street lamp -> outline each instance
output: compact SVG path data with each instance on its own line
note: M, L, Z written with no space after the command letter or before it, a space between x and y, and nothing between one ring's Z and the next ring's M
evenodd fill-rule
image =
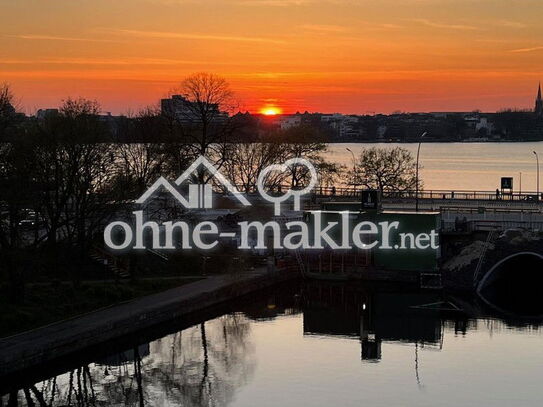
M353 152L350 148L346 148L347 151L351 153L353 162L353 168L354 170L355 166L356 161L355 156Z
M353 191L357 192L356 191L356 178L355 180L356 174L356 161L355 156L353 152L350 148L346 148L347 151L352 155L353 171Z
M537 179L536 183L537 191L537 201L541 200L540 199L539 186L539 164L538 155L536 151L533 151L534 155L536 156L537 174Z
M418 195L419 191L419 158L422 139L422 138L426 136L427 132L425 132L420 136L417 150L416 163L416 200L415 204L416 208L415 208L418 213L419 201Z

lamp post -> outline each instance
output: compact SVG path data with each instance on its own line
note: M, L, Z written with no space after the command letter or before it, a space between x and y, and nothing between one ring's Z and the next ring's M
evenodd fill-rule
M350 148L346 148L347 151L352 155L353 165L353 169L355 169L355 165L356 161L355 156L353 152Z
M416 197L415 208L417 213L418 211L419 203L419 199L418 195L419 191L419 161L420 151L422 139L428 133L426 132L425 132L420 136L417 150L416 163Z
M533 151L533 153L536 157L537 173L536 187L537 191L537 201L541 200L540 199L539 186L539 164L538 155L536 151Z
M355 180L356 174L356 161L355 156L353 152L350 148L346 148L347 151L352 155L353 171L353 191L356 192L356 184Z

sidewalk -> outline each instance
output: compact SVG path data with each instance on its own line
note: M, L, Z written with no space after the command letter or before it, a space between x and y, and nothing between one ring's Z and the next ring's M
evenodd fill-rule
M264 267L244 274L214 276L156 294L130 301L126 303L103 309L0 340L0 377L21 371L85 349L90 346L110 340L120 336L134 333L165 321L195 312L273 285L277 283L296 278L298 273L276 271L268 273Z

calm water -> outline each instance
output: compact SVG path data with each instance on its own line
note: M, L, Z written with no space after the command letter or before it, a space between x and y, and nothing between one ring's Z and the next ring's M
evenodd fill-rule
M397 292L389 289L377 289L349 284L314 283L301 287L284 287L237 305L227 313L191 327L131 346L127 351L107 357L97 357L91 364L74 362L70 370L34 384L21 382L33 399L37 393L54 406L72 405L147 406L403 406L540 406L543 393L541 382L543 371L543 337L537 323L512 319L505 321L486 315L477 304L456 301L464 311L455 312L416 307L441 300L433 294ZM26 405L24 391L18 391L19 405Z
M425 189L444 190L471 190L492 191L499 187L501 176L514 177L514 189L518 191L520 184L520 173L522 173L522 191L536 191L536 158L532 151L537 151L543 164L543 142L531 142L529 143L422 143L420 157L420 163L423 167L421 173ZM392 147L399 146L408 149L416 156L417 143L398 144L388 143L386 144L330 144L329 159L344 164L348 168L352 168L352 154L345 149L350 148L357 156L364 147Z

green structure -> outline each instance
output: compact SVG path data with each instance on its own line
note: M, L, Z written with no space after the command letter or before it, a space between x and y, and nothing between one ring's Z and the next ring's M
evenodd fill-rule
M438 212L402 212L371 210L361 210L360 204L355 202L329 202L322 205L323 210L319 211L322 224L326 225L330 222L337 222L336 226L329 231L328 235L338 242L345 240L345 226L349 229L347 234L352 242L354 232L368 245L362 248L353 245L350 249L327 248L306 250L304 254L308 272L315 273L346 274L354 277L368 269L374 272L385 271L399 271L429 273L436 273L439 268L440 251L439 240L440 216ZM312 234L319 227L315 223L315 212L306 212L305 217ZM364 222L365 232L361 235L355 229L357 225ZM349 220L347 225L346 216Z

